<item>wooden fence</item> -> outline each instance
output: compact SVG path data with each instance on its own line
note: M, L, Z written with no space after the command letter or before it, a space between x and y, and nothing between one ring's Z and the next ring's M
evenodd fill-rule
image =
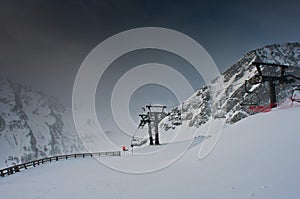
M31 167L35 167L41 164L43 164L49 162L63 160L72 159L81 157L82 158L88 157L107 156L121 156L121 151L112 151L110 152L106 152L86 153L80 153L74 154L62 155L50 157L48 157L24 163L8 167L0 170L0 176L2 177L14 174L18 172L20 172L25 169L25 170Z

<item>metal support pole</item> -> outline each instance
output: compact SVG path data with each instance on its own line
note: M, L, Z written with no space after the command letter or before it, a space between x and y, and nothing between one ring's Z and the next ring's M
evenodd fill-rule
M153 141L152 131L151 124L149 121L148 126L148 131L150 143L150 145L153 145L154 144Z
M159 134L158 123L159 125L158 113L156 113L155 116L154 124L155 128L155 145L159 145L160 144L159 141Z
M273 108L277 106L276 94L275 85L273 80L269 80L268 83L269 83L270 99L270 107Z

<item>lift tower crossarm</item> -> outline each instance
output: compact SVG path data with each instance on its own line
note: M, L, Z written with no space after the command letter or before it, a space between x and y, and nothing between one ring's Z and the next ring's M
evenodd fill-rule
M263 76L262 73L262 71L260 67L261 66L272 66L279 67L281 68L281 72L280 77L277 78L282 78L284 77L285 69L286 69L290 66L286 65L278 64L274 63L270 63L256 62L252 62L253 65L255 65L260 76ZM268 77L266 76L264 76L264 77ZM271 77L274 78L276 77ZM266 81L268 81L267 79Z
M251 63L254 65L258 65L259 67L259 65L272 66L286 68L290 67L287 65L273 63L269 63L257 62L255 61Z

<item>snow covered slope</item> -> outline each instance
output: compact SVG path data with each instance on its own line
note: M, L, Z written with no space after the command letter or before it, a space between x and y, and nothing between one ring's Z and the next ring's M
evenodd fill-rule
M235 64L222 74L223 75L207 86L202 88L196 92L179 106L173 109L170 115L163 120L160 125L161 128L160 133L161 140L166 143L170 142L174 137L178 128L182 128L181 140L191 139L194 136L187 132L191 132L190 128L196 132L195 136L207 135L208 127L213 123L215 130L208 132L211 139L205 141L212 146L213 146L219 135L217 126L219 121L219 126L221 130L223 124L230 125L250 116L260 112L259 107L269 106L269 87L268 82L252 85L247 83L247 88L253 94L247 94L245 88L245 81L253 78L258 73L256 67L252 65L252 61L257 61L269 63L275 63L289 65L289 68L285 70L285 75L291 75L300 77L300 43L286 43L266 46L260 49L254 50L245 55ZM285 102L290 102L290 99L295 89L296 85L300 85L300 81L295 78L295 82L288 84L276 85L276 90L278 106L286 106ZM264 75L280 75L280 68L273 67L264 67L262 70ZM250 99L258 105L251 109L249 105L245 105L245 101ZM224 86L216 88L216 82L220 82L220 80L224 82ZM209 145L203 145L209 151ZM254 110L258 106L257 111ZM177 121L179 117L181 120Z
M194 94L182 104L180 108L183 116L183 120L187 120L190 127L198 127L206 123L212 115L218 117L226 116L227 123L234 123L240 120L256 113L249 109L249 106L243 106L242 103L245 96L245 89L244 87L245 81L250 79L257 74L257 70L252 64L253 61L257 61L269 63L285 64L290 66L286 71L286 75L290 74L300 77L300 43L296 42L297 43L289 43L269 45L259 49L251 51L244 56L235 64L222 74L222 77L224 81L224 87L211 93L206 85ZM250 85L248 89L253 92L257 93L259 96L259 100L254 100L258 105L263 106L269 104L269 89L267 83L264 84ZM300 81L296 80L296 82L292 84L285 84L276 87L277 99L279 103L283 102L287 98L291 98L293 91L293 87L300 84ZM264 67L263 74L280 73L275 67L271 68ZM213 98L218 100L212 101L211 96L216 96Z
M35 92L30 88L4 79L0 79L0 151L0 168L3 167L44 157L74 152L81 150L82 146L75 130L72 120L71 112L65 109L55 98L47 96L41 92Z
M43 157L65 153L70 153L82 150L82 146L79 140L74 127L70 110L67 109L59 104L56 99L39 92L32 91L30 87L23 86L6 80L0 80L0 167L2 167ZM224 89L212 94L219 100L211 102L211 97L208 91L207 87L203 87L181 105L180 109L184 127L191 127L196 128L203 127L215 112L212 112L212 108L217 109L221 116L225 114L227 123L233 123L256 113L249 110L248 106L241 106L242 98L244 90L244 81L256 75L256 69L250 64L254 60L259 60L265 62L273 62L282 64L286 64L299 67L290 67L286 73L300 76L300 43L287 43L279 45L270 45L250 52L243 57L235 64L222 74L225 82ZM260 85L249 88L251 90L259 93L261 98L260 102L263 106L268 103L268 90L265 85ZM292 85L286 85L277 88L279 102L292 95ZM162 135L162 141L164 141L164 135ZM164 142L168 142L167 138Z
M264 199L268 198L277 199L298 199L300 194L300 158L299 154L300 148L299 139L300 141L299 126L296 119L300 117L300 106L292 108L278 108L266 113L259 113L225 128L221 138L211 154L202 160L197 159L199 146L190 149L181 159L171 166L162 170L152 173L136 175L121 173L105 167L94 159L80 159L58 162L44 165L4 178L0 178L0 188L1 198L22 198L26 199L41 198L63 198L67 199L86 198L146 198L193 198L232 199L249 198ZM124 159L127 164L131 164L131 159L128 155L120 157L112 157L118 162L118 158Z

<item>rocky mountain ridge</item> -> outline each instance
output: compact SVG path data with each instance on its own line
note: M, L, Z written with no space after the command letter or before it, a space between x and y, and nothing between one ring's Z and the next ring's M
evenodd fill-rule
M33 91L31 87L21 85L2 78L0 81L0 151L0 167L3 167L40 158L57 155L81 151L83 147L74 127L72 119L71 112L60 104L56 98L47 96L45 93Z
M284 73L287 75L291 75L300 77L300 45L299 41L294 43L287 43L270 45L252 51L243 56L240 60L223 73L216 81L220 80L224 82L222 88L218 89L210 89L215 83L213 82L209 85L202 88L195 93L181 105L181 117L183 121L187 121L190 127L198 127L206 123L212 115L215 118L221 117L226 118L226 122L231 124L239 121L242 119L259 112L252 109L254 107L267 107L269 104L269 92L268 82L253 85L251 84L247 84L245 89L246 80L252 80L258 73L255 66L253 66L252 62L257 61L267 63L283 64L289 66ZM296 79L294 83L286 83L276 85L277 100L278 104L290 99L295 89L299 87L300 81ZM276 67L263 67L262 72L267 75L278 75L280 72L280 68ZM249 105L253 103L252 107Z

